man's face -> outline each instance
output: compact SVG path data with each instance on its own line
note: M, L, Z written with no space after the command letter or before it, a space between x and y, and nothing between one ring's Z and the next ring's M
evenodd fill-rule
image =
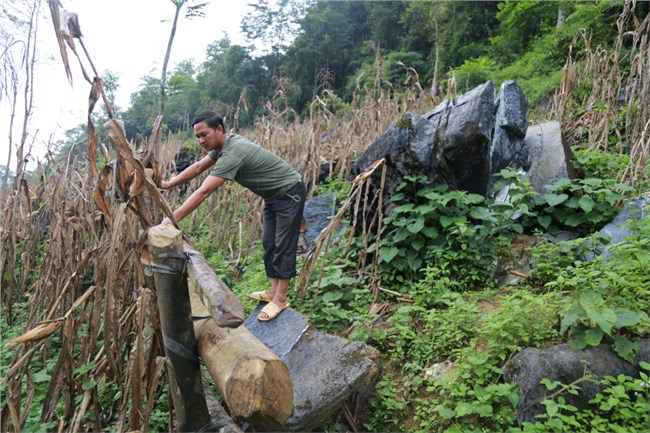
M215 129L210 128L205 122L201 122L194 125L194 134L202 148L206 151L216 150L220 150L224 143L227 135L224 133L223 129L220 125Z

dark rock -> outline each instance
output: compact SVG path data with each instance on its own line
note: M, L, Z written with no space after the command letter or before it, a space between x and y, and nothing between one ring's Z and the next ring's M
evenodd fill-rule
M383 191L386 215L398 204L389 204L392 196L407 175L423 173L427 178L427 183L434 185L445 184L452 188L485 195L490 177L490 164L488 152L495 120L494 95L495 89L493 82L489 81L452 101L447 100L423 116L407 113L389 127L354 163L352 172L354 176L366 171L376 160L386 158L386 177ZM370 196L374 197L379 188L381 174L378 170L372 178Z
M517 409L517 416L520 423L527 421L536 422L536 415L545 413L545 407L540 403L550 392L540 381L545 378L554 381L558 381L566 385L573 383L589 374L600 380L607 375L617 377L620 373L633 377L639 377L638 361L650 362L650 339L638 340L641 348L633 365L618 356L610 346L604 345L577 350L571 348L566 344L559 345L545 349L528 348L517 354L503 367L505 382L515 381L520 389L520 399ZM579 409L585 409L589 407L588 401L601 391L602 387L596 383L587 380L579 383L580 390L578 395L564 394L567 403L575 406Z
M327 422L341 410L342 406L353 398L357 401L363 401L369 397L381 372L379 352L367 345L324 333L311 328L306 317L290 308L286 310L275 319L269 322L260 322L255 318L264 304L262 302L245 322L244 326L275 353L286 363L294 389L294 413L285 426L285 431L310 431Z
M364 172L378 160L386 158L386 174L383 191L384 199L384 212L388 214L396 204L390 204L390 198L403 181L404 176L416 173L430 173L435 170L435 164L432 164L431 159L435 143L436 130L426 118L409 113L405 113L399 120L394 123L378 138L373 142L353 164L352 173L354 177ZM381 169L378 169L370 179L370 190L369 194L371 198L380 190L381 182ZM364 210L357 215L360 219L363 212L372 214L376 210L373 208Z
M530 167L528 149L524 144L528 123L527 119L528 113L528 104L527 99L517 84L513 81L507 81L502 84L496 103L496 115L494 132L489 151L492 177L487 191L491 193L495 177L502 169L510 167L527 171Z
M321 170L319 171L318 184L323 183L330 179L337 164L339 160L332 160L326 161L321 163L319 169Z
M181 147L174 157L174 165L173 170L179 173L183 171L195 162L196 155L193 151L185 147Z
M354 397L356 401L364 401L370 396L381 371L378 351L367 345L317 331L307 335L284 359L288 367L294 388L294 413L285 426L292 430L309 431L321 425L340 411L343 405Z
M323 229L329 225L332 217L336 215L336 197L332 194L325 194L323 195L314 196L305 202L303 216L306 222L305 241L308 249L311 250L314 246L315 239L319 236Z
M462 95L454 102L445 101L423 117L430 120L437 132L436 144L432 166L428 170L427 174L432 180L434 184L446 184L453 190L460 190L485 195L491 175L488 151L492 137L495 122L494 101L495 87L493 81L489 81Z
M266 303L261 303L251 315L244 321L244 326L279 357L282 359L289 353L300 340L310 327L308 320L303 315L291 308L288 308L272 321L264 322L257 320L257 316Z

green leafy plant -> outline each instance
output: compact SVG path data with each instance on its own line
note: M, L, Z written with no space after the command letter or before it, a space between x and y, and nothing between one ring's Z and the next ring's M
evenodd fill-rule
M598 346L606 336L612 337L614 343L613 347L622 358L632 362L639 348L638 343L633 343L623 335L613 335L613 329L627 327L638 324L643 319L642 315L624 308L613 308L608 305L600 294L594 291L588 291L580 297L579 307L568 311L562 319L560 333L568 331L571 337L569 344L576 349L582 349L588 346Z
M521 215L522 223L528 231L542 229L552 234L556 234L559 230L570 230L582 235L588 235L598 230L611 221L620 212L619 203L625 198L625 194L635 191L630 186L607 179L591 178L572 180L567 178L561 179L555 183L547 186L547 192L540 194L533 190L526 175L512 169L504 169L499 174L500 178L495 184L495 190L499 191L508 186L508 200L523 211Z
M493 263L508 239L508 234L516 223L503 215L512 209L492 208L485 197L460 191L449 191L445 185L430 187L418 187L421 177L405 177L414 184L403 183L391 200L395 203L405 203L395 207L386 219L379 251L380 265L386 281L400 284L420 279L424 268L430 263L443 263L447 270L463 283L459 286L467 289L486 282ZM413 196L409 195L410 190L415 191Z

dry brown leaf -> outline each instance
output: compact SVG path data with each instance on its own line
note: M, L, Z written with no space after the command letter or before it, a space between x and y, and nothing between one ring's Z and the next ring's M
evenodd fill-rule
M42 339L48 337L55 332L61 327L63 320L60 319L59 319L42 322L32 329L24 334L8 341L4 347L17 344L24 344Z

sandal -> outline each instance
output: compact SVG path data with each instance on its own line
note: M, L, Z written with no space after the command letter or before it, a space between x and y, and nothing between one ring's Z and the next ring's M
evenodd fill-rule
M281 307L270 301L261 311L256 318L260 321L268 321L272 320L278 316L281 312L289 306L288 302L283 306ZM261 313L265 313L268 317L261 317Z
M269 296L266 291L256 291L258 292L253 292L245 295L249 298L251 299L263 302L271 302L272 300Z

